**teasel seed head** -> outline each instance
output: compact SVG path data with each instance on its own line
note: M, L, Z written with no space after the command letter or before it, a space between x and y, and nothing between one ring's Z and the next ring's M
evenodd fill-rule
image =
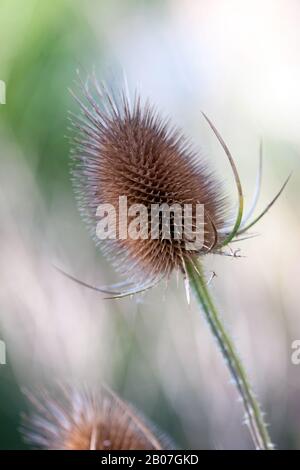
M256 205L261 181L262 155L261 151L257 188L252 206L247 216L243 217L244 200L242 187L237 169L230 151L213 123L203 114L226 154L233 172L238 195L238 206L236 218L232 226L232 217L229 213L227 199L220 181L204 159L194 149L192 145L182 132L160 116L153 106L136 95L132 105L128 92L121 90L117 93L110 92L104 83L100 85L94 76L91 89L89 79L84 83L80 80L82 99L72 94L81 107L82 116L71 116L72 130L76 132L72 140L72 176L75 192L81 213L88 224L97 244L112 263L125 277L126 291L94 287L68 275L74 280L86 286L115 297L130 295L150 288L163 278L168 278L174 270L181 271L187 280L186 262L208 253L225 254L223 248L240 237L262 217L280 195L288 180L264 211L249 224L249 218ZM119 196L126 196L128 207L135 204L142 204L147 208L148 234L146 239L121 238L117 230L116 239L99 240L96 235L97 219L97 209L100 204L110 204L115 208L117 222L119 217ZM184 230L181 240L174 236L176 225L174 220L170 238L164 239L160 224L158 240L151 237L151 205L164 205L171 207L177 203L183 210L187 203L192 207L192 230L196 236L196 205L204 205L203 245L197 250L189 248ZM228 256L236 256L236 252L231 251ZM121 284L112 287L120 288Z
M32 446L50 450L154 450L174 448L174 444L129 404L121 400L116 394L106 387L102 387L97 391L86 388L80 390L70 386L59 386L55 393L50 393L44 389L36 395L26 392L28 398L33 409L31 413L23 416L21 431L26 442Z
M73 181L80 209L95 236L97 221L96 212L99 205L104 203L112 204L117 210L117 221L118 215L119 196L127 196L128 207L134 204L144 204L147 208L150 222L151 205L178 204L183 208L188 203L193 209L193 224L197 204L204 204L204 242L197 254L203 254L211 250L216 243L216 233L221 231L226 221L226 203L220 182L209 168L207 163L201 158L181 131L171 126L170 122L162 118L149 103L143 103L137 96L132 105L123 90L114 98L104 86L99 86L95 81L92 93L86 84L82 86L86 104L77 98L85 118L72 118L72 123L80 135L76 135L72 153L73 163ZM175 268L184 271L185 260L195 255L195 251L187 249L185 235L180 239L162 239L161 232L158 239L150 239L151 224L149 222L149 235L147 239L121 239L96 241L115 265L132 283L142 285L154 282L163 277L168 277ZM98 94L98 102L93 96L93 92Z

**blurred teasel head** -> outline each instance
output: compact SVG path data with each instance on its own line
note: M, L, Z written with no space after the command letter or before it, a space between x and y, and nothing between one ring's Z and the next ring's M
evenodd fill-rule
M104 84L99 84L94 76L91 87L89 79L86 83L81 82L82 98L74 96L80 106L82 115L70 117L75 134L72 140L73 182L80 209L97 243L119 271L126 276L125 290L101 290L115 297L131 294L151 287L163 278L168 278L174 270L180 271L187 277L186 265L199 256L209 253L226 254L223 250L234 238L238 238L257 222L279 195L283 187L264 212L249 223L249 219L257 202L261 177L261 156L258 177L258 183L253 202L247 216L243 217L243 192L238 172L230 152L221 136L208 117L204 116L225 151L232 169L238 193L238 207L234 222L228 210L228 202L219 179L181 131L159 115L155 108L147 102L143 102L137 93L132 103L127 88L114 93ZM97 236L97 225L100 216L99 207L103 209L101 217L113 207L113 213L107 219L107 231L104 237ZM139 233L134 236L128 236L130 226L134 221L139 228ZM126 221L122 218L120 202L126 200ZM189 209L189 218L184 217ZM200 244L191 243L196 239ZM145 208L142 214L141 205ZM167 224L168 237L165 229ZM154 213L159 217L153 218Z
M101 387L99 391L86 389L79 390L69 386L60 386L53 394L44 389L37 395L25 392L33 409L31 413L23 416L22 433L26 442L34 447L51 450L157 450L174 448L170 440L161 433L130 405L121 400L115 393L105 387Z

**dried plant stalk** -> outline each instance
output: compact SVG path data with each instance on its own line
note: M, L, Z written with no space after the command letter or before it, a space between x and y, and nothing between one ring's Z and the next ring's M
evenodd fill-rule
M190 281L197 300L200 304L213 334L220 348L222 354L227 364L232 377L239 393L242 399L246 415L246 422L248 425L257 450L273 450L273 445L270 437L259 405L252 390L246 373L242 363L236 351L233 343L228 333L224 327L219 314L209 292L201 264L197 261L187 262L187 269Z

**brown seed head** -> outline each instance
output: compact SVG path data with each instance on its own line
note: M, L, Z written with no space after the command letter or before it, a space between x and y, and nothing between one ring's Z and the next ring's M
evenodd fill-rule
M173 444L145 420L140 414L111 391L103 388L97 393L86 390L80 391L68 387L59 389L59 398L53 399L51 395L46 391L41 392L39 398L27 393L29 399L34 408L33 415L23 417L23 424L22 431L27 442L37 447L51 450L55 449L70 450L147 450L170 449Z
M186 203L192 206L193 227L195 223L196 204L204 204L204 244L197 254L203 254L213 249L220 230L224 227L225 199L220 187L220 183L208 168L206 163L193 149L189 142L178 129L171 126L169 122L161 118L150 104L142 104L138 97L131 106L123 91L118 98L113 98L107 90L95 83L95 91L99 97L97 102L86 85L82 87L87 105L76 98L80 104L84 117L72 119L73 126L79 131L79 136L75 137L75 146L73 150L73 180L80 208L94 235L97 223L96 211L100 203L109 203L115 207L118 221L119 196L127 196L128 207L133 204L143 204L147 207L149 223L147 239L121 239L100 241L105 253L119 270L132 282L141 285L153 282L170 274L175 268L185 272L185 261L196 254L194 250L187 249L185 234L180 240L176 239L171 229L171 239L163 239L160 225L158 239L151 239L151 204L178 204L183 208Z

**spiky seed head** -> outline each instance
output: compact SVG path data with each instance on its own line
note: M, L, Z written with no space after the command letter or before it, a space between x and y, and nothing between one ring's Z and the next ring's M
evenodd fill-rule
M187 248L185 235L179 240L173 236L169 239L163 239L160 226L159 239L151 239L151 205L178 204L183 208L185 204L191 204L193 213L193 225L195 221L195 209L197 204L204 204L204 244L197 254L203 254L211 250L216 244L216 238L224 227L224 221L226 204L220 183L206 163L193 148L181 131L171 125L169 121L162 119L149 103L142 103L139 97L136 97L132 106L122 90L117 97L111 95L104 86L99 86L96 81L92 93L87 85L83 85L84 101L77 98L83 114L81 118L72 118L72 123L77 133L73 141L73 181L81 212L95 235L97 221L96 212L99 205L105 203L112 204L116 209L116 217L118 221L119 196L127 196L128 207L133 204L143 204L147 207L149 223L147 239L119 239L100 241L104 252L118 269L132 282L142 285L168 275L175 269L184 270L186 260L195 255L195 251ZM100 243L96 236L96 242Z
M22 433L27 443L35 447L51 450L153 450L175 448L170 440L161 433L130 405L121 400L115 393L105 387L97 391L87 389L79 390L69 386L64 386L55 391L55 395L45 390L39 392L38 396L26 392L33 409L31 414L23 416Z

